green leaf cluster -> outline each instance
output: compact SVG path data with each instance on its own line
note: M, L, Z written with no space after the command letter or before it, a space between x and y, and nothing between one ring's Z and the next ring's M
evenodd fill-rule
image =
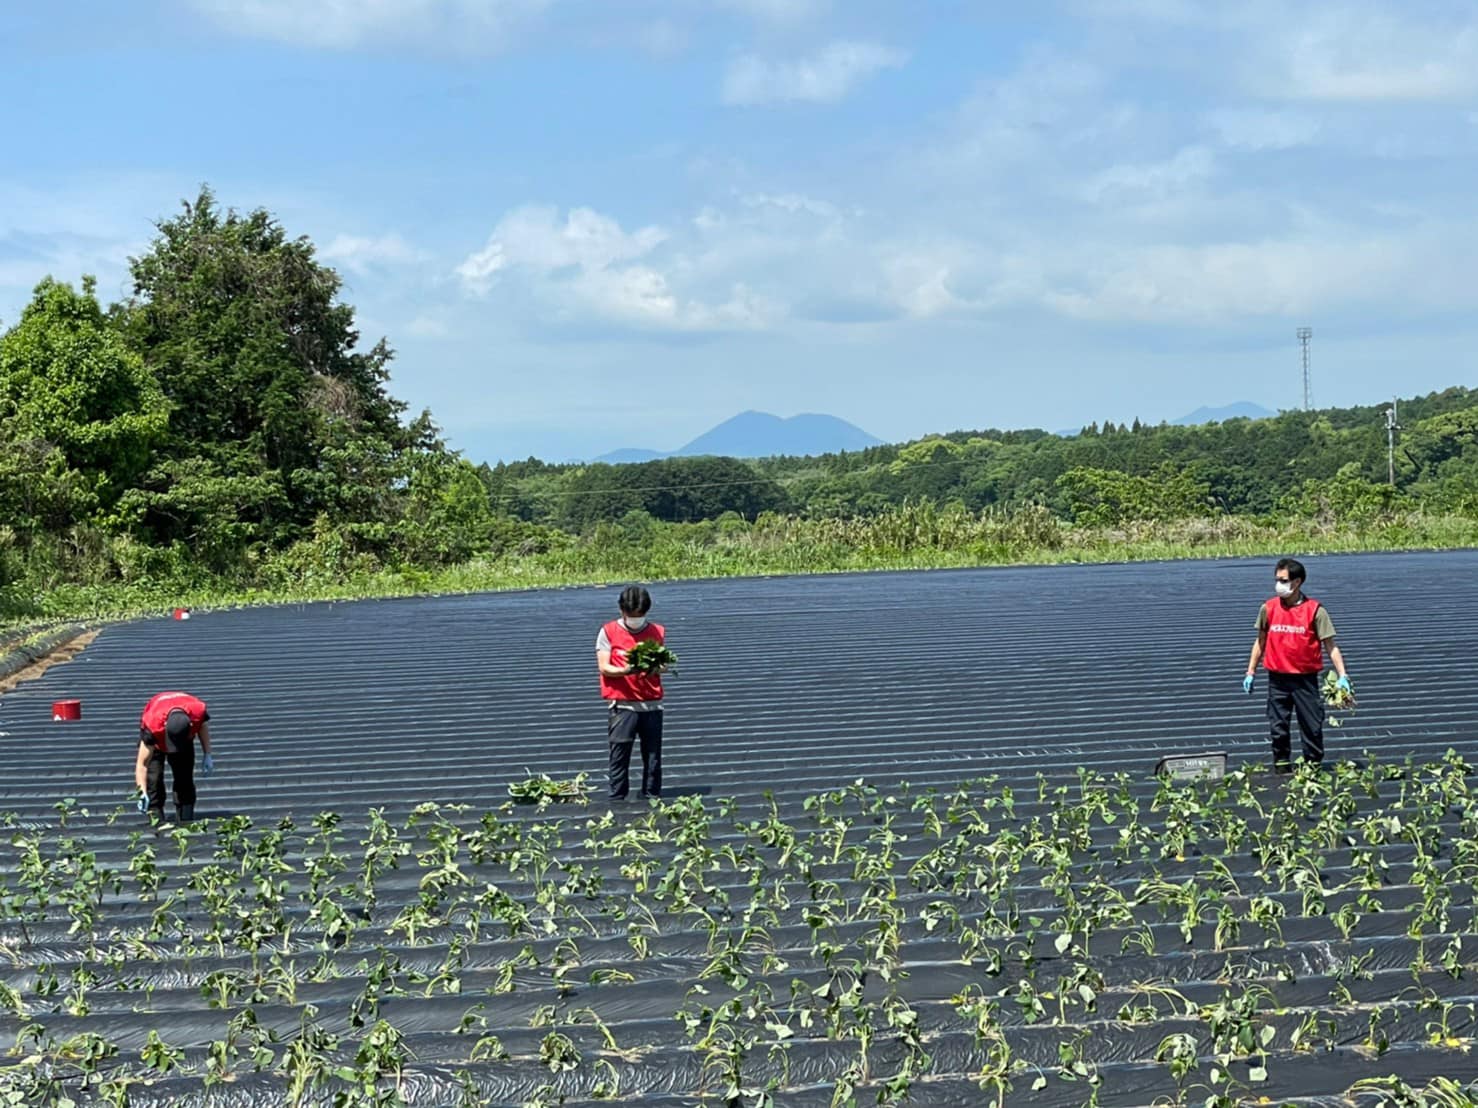
M662 643L652 639L645 639L637 642L625 655L627 664L636 672L646 674L655 674L665 670L675 674L678 655Z

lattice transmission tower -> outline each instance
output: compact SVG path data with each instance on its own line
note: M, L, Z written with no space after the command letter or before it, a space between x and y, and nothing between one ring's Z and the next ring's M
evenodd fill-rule
M1312 330L1310 327L1299 327L1296 332L1301 348L1303 403L1304 411L1310 410L1312 406L1312 395L1310 362Z

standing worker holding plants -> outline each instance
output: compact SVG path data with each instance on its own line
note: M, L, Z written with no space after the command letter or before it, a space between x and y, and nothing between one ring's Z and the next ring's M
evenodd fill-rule
M647 589L635 585L624 588L619 597L620 618L604 624L597 635L596 646L601 695L608 703L609 775L609 799L624 802L629 790L628 769L635 740L640 739L642 763L641 797L658 799L661 795L661 763L663 719L662 674L675 656L665 649L665 629L646 618L652 603Z
M214 767L208 723L209 713L204 702L188 693L170 691L157 694L145 705L140 720L140 739L135 770L135 781L140 793L138 807L156 824L162 821L165 800L164 767L167 761L172 775L177 818L180 823L193 822L196 793L194 777L194 739L198 736L203 754L202 777L210 777Z
M1256 621L1257 636L1252 647L1243 686L1247 695L1252 693L1255 672L1261 659L1268 673L1267 706L1274 772L1292 773L1291 717L1297 715L1305 764L1321 765L1324 754L1323 732L1325 709L1319 681L1325 650L1338 676L1335 688L1344 695L1351 691L1343 655L1335 640L1335 630L1327 609L1317 600L1304 594L1305 566L1290 557L1279 560L1275 569L1275 596L1264 602Z

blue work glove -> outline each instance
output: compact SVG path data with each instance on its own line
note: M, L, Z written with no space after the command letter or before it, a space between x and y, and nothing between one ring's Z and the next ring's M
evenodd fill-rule
M141 815L147 812L149 803L147 793L141 791L137 800L137 810Z
M1351 691L1351 685L1347 676L1340 676L1336 683L1336 688L1342 691L1348 692Z
M1244 678L1242 685L1245 693L1251 695L1253 691L1254 683L1254 675L1248 673Z
M202 766L202 777L209 777L212 773L214 769L214 760L212 755L208 753L204 755Z

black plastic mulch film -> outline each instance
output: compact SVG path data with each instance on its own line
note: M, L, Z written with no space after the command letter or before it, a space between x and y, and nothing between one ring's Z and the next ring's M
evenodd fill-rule
M1478 799L1461 758L1478 759L1478 552L1310 557L1308 592L1330 607L1360 700L1355 714L1325 733L1334 775L1268 776L1263 677L1250 699L1240 691L1257 606L1271 591L1272 559L707 581L653 585L654 611L682 662L668 683L664 808L632 803L606 814L604 711L596 693L593 640L619 589L583 589L256 609L109 626L83 654L0 699L6 834L0 999L3 1103L300 1104L951 1104L1138 1105L1236 1098L1335 1103L1342 1094L1474 1079ZM218 770L202 782L192 833L149 832L129 802L139 709L153 692L178 687L209 702ZM1150 777L1159 756L1216 750L1257 773L1214 791L1163 787ZM588 773L589 803L509 804L508 784L539 773L564 781ZM81 721L52 723L53 700L81 699Z

